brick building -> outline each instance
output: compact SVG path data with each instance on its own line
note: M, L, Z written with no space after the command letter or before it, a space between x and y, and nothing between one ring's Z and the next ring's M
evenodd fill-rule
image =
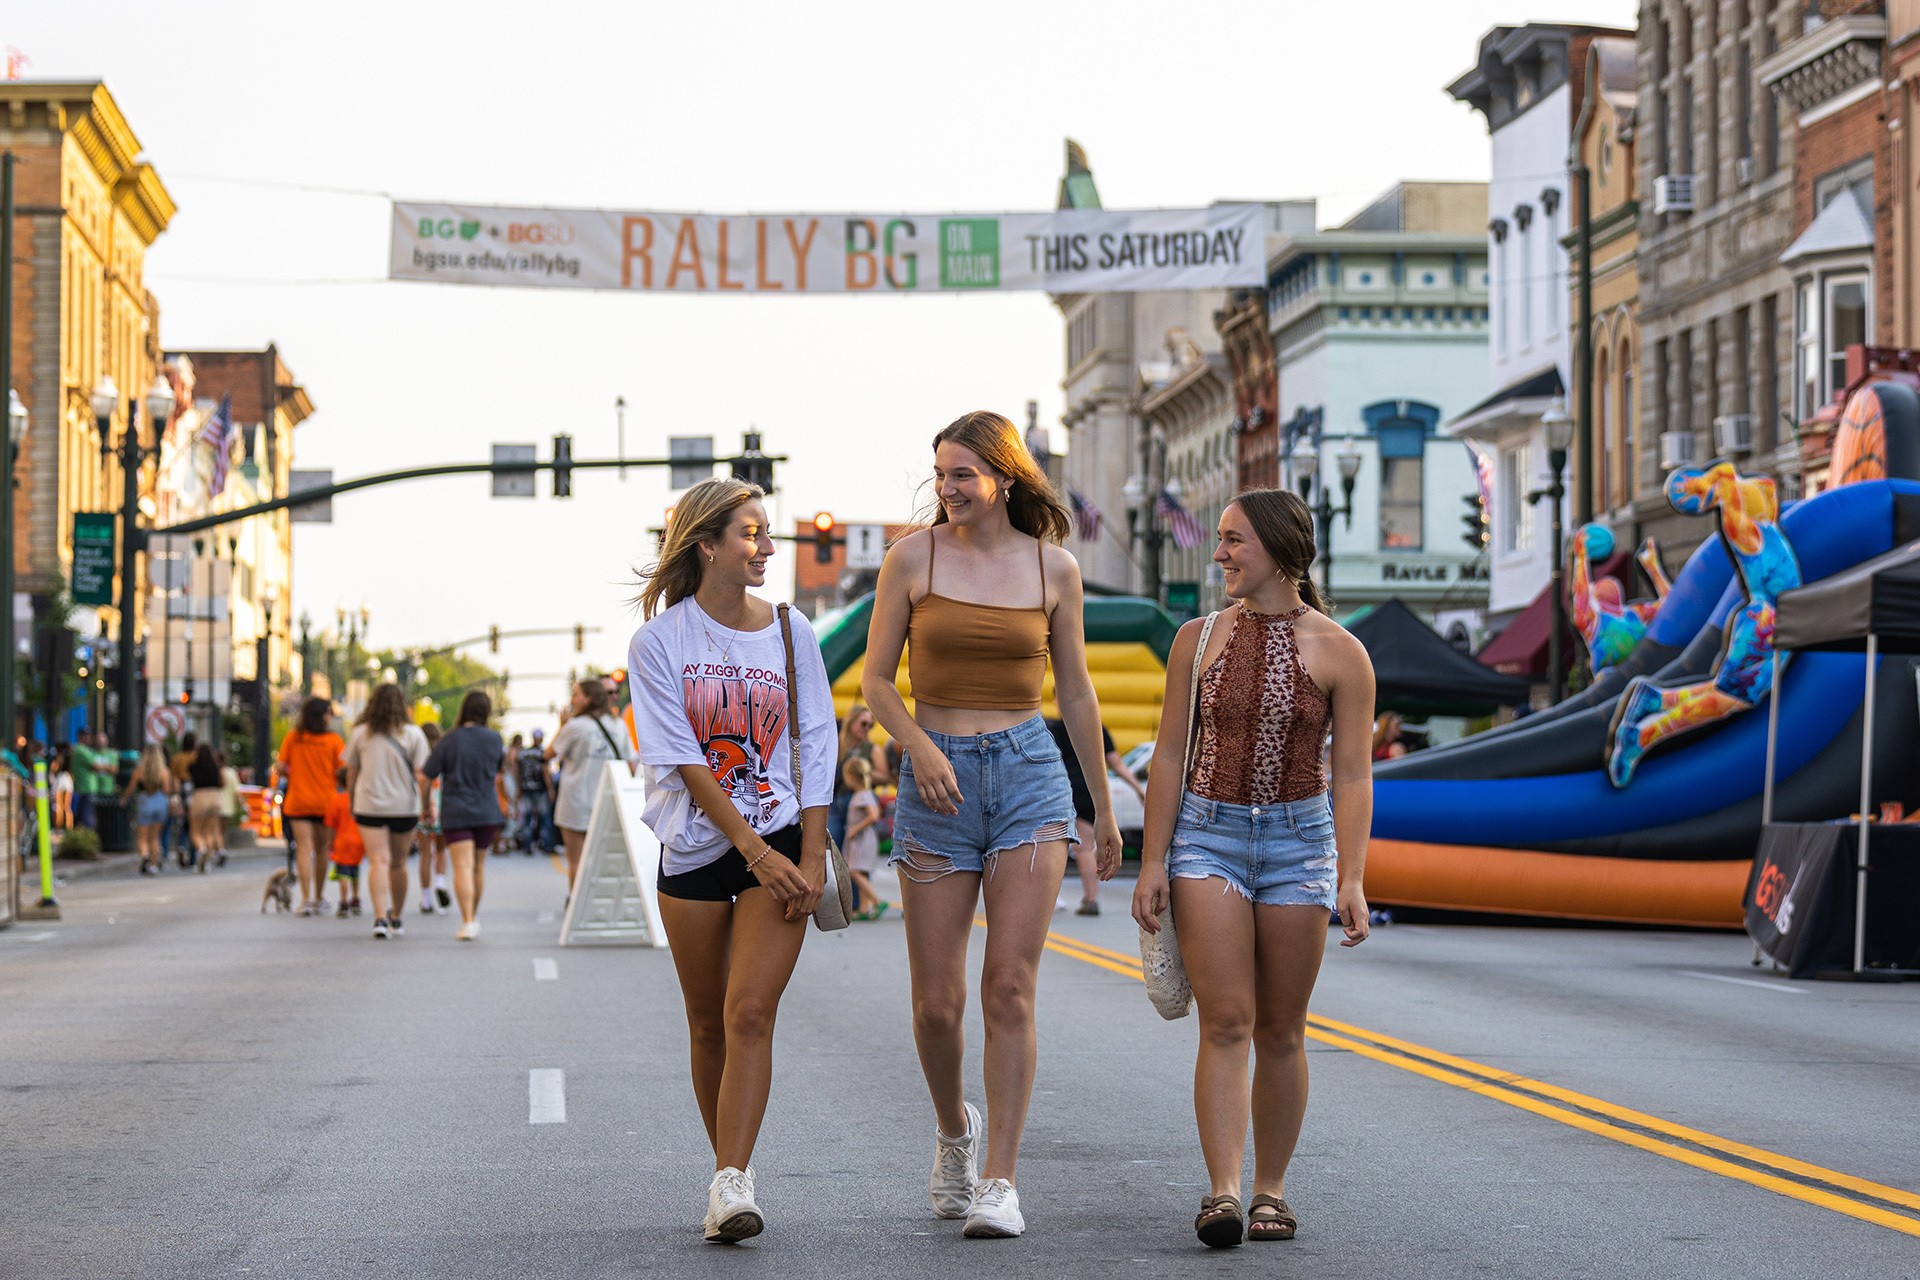
M1791 131L1794 146L1793 241L1780 256L1793 288L1792 420L1807 430L1846 384L1846 347L1877 342L1875 318L1892 315L1893 270L1883 258L1891 240L1891 139L1884 122L1882 61L1887 25L1881 0L1843 4L1829 0L1803 17L1803 30L1759 66L1761 79L1777 97L1784 128Z
M31 417L16 470L15 564L17 588L40 608L69 580L74 512L118 510L122 488L117 457L106 458L89 399L100 379L110 377L122 395L105 443L116 448L133 402L143 399L159 373L159 305L143 283L144 254L172 219L175 204L154 169L142 160L140 143L104 83L23 80L0 82L0 147L17 155L12 355L15 387ZM82 637L115 634L116 612L77 610ZM151 493L152 466L143 471L142 489Z
M287 495L296 428L314 413L314 404L274 345L261 350L198 350L167 353L167 367L179 394L168 431L157 494L160 523L170 523L265 502ZM202 550L230 563L231 673L239 679L255 679L258 637L269 634L269 684L282 688L294 679L292 595L293 546L291 512L284 510L210 530ZM201 438L202 427L223 401L229 404L234 437L227 447L229 463L220 494L212 494L202 464L213 447Z
M1920 344L1920 246L1920 130L1920 20L1920 0L1888 0L1884 59L1886 84L1884 102L1888 140L1888 174L1883 189L1888 205L1887 236L1880 246L1880 262L1885 265L1889 305L1881 313L1881 324L1890 343L1905 348Z

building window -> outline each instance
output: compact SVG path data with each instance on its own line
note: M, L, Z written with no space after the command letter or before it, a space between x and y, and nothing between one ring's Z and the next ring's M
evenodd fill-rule
M1533 469L1530 445L1522 445L1501 451L1498 466L1497 523L1497 546L1500 551L1509 553L1527 551L1533 542L1532 513L1526 498Z
M1620 452L1616 443L1607 352L1601 351L1596 355L1593 380L1596 397L1594 437L1598 446L1593 483L1595 508L1602 512L1611 510L1617 501L1618 486L1616 482Z
M1624 340L1619 349L1617 362L1619 382L1619 404L1621 455L1621 496L1623 503L1632 498L1637 479L1636 463L1639 455L1635 445L1639 435L1637 406L1634 398L1635 376L1634 355L1630 346Z
M1415 551L1423 548L1424 451L1427 439L1437 430L1440 412L1436 406L1414 401L1383 401L1368 406L1361 411L1370 433L1375 437L1381 462L1378 545L1382 550Z
M1499 354L1504 355L1508 352L1508 316L1513 306L1509 287L1511 276L1508 266L1506 239L1500 237L1495 244L1495 271L1497 275L1499 291L1494 306L1501 313L1496 322L1496 343Z
M1816 180L1814 186L1815 213L1826 209L1842 191L1854 194L1864 215L1871 221L1873 214L1873 160L1869 157L1824 175Z
M1800 280L1797 289L1797 411L1800 422L1809 420L1846 384L1846 347L1868 342L1872 331L1869 295L1869 275L1863 271Z

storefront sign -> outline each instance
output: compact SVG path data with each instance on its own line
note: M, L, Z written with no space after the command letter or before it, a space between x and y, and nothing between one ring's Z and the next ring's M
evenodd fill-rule
M71 597L76 605L95 606L112 604L115 573L116 516L110 513L74 513Z
M1389 582L1427 583L1469 582L1486 583L1489 579L1488 567L1483 561L1451 565L1444 563L1418 563L1406 564L1390 561L1381 562L1381 580Z
M783 214L740 216L605 210L516 208L395 202L392 207L390 279L498 286L725 293L879 293L1036 290L1060 293L1209 289L1261 285L1265 278L1264 207L1226 203L1204 209L1135 211L1083 210L1005 214Z

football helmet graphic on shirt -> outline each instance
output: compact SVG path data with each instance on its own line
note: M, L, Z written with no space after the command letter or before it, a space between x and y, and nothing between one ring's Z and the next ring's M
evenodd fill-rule
M705 750L709 769L738 808L748 804L756 807L764 820L777 806L773 786L768 776L756 767L757 761L745 745L731 738L720 737L708 740Z

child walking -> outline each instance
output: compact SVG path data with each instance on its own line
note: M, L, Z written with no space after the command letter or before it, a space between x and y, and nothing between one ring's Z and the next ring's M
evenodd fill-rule
M861 902L867 904L854 918L861 920L879 920L892 905L879 897L871 879L872 873L877 870L878 848L878 826L881 816L881 806L872 788L872 770L868 761L857 755L846 757L842 771L844 784L851 793L848 803L845 840L843 850L854 886Z
M335 916L342 918L360 914L359 885L360 868L365 855L365 845L351 811L350 799L346 791L340 790L335 795L325 816L324 825L333 832L328 879L339 882L339 902Z

